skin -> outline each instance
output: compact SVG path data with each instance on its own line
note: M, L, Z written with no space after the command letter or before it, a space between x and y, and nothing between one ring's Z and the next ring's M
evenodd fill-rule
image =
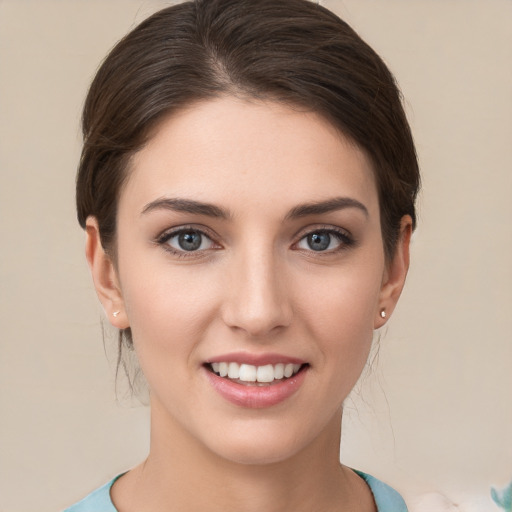
M402 218L400 239L392 261L385 260L380 224L378 196L371 164L365 153L320 116L275 103L225 97L194 105L163 121L147 145L134 156L118 207L117 259L114 263L100 246L96 219L88 218L86 252L99 298L112 324L118 328L132 327L135 349L151 391L151 451L146 461L119 479L112 489L112 500L121 512L170 510L305 511L376 510L370 490L356 474L338 463L343 402L359 377L369 354L373 332L387 321L401 293L409 263L410 217ZM303 383L293 395L277 405L256 409L234 405L218 394L205 377L204 363L213 357L233 352L285 354L309 363ZM178 198L213 205L227 214L226 218L162 207L161 200ZM199 250L184 252L176 235L163 242L162 234L185 227L206 232ZM344 198L344 207L297 216L297 207ZM330 232L330 244L326 250L314 251L308 243L307 234ZM384 308L388 318L379 315Z

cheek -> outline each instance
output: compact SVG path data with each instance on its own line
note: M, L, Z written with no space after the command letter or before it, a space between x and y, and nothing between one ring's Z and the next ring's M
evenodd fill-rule
M174 269L170 266L162 265L141 265L128 261L121 276L125 306L136 348L142 352L149 349L174 353L187 350L189 352L199 334L214 315L216 304L215 294L212 285L199 271L184 267Z
M363 331L372 332L375 313L379 302L382 274L379 269L373 269L360 265L338 272L334 272L320 280L310 275L302 286L301 301L304 313L311 312L311 322L318 327L332 332L334 336L340 336L357 339L359 334Z
M371 346L375 316L378 305L381 279L382 274L378 271L370 271L363 266L359 268L355 267L349 272L344 272L333 275L320 287L318 280L313 279L302 289L310 291L302 296L303 315L310 331L310 335L317 343L322 356L322 368L328 368L336 387L346 393L352 388L359 376L366 362Z
M150 265L138 265L134 262L131 273L127 264L123 286L123 296L133 338L134 346L138 361L152 394L162 402L172 404L173 414L187 416L190 402L201 398L195 396L193 377L197 372L197 368L201 363L197 350L207 328L215 314L215 297L208 282L196 272L189 272L182 267L177 270L165 265L159 267L159 272L149 271ZM183 389L187 389L187 395L183 397Z

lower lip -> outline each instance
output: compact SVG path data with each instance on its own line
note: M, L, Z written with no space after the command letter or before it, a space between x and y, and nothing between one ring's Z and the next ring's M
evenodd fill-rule
M308 368L304 367L296 375L278 382L263 386L253 385L244 385L219 376L205 368L203 368L210 383L217 392L226 400L238 406L249 408L262 408L274 406L284 401L296 393L304 381Z

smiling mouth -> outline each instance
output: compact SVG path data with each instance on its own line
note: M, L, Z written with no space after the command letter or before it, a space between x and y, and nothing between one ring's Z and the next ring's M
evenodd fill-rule
M264 386L285 381L294 376L308 366L308 364L279 363L274 365L270 364L258 366L247 364L239 364L235 362L214 362L212 363L206 363L205 367L210 371L218 376L243 385L249 385Z

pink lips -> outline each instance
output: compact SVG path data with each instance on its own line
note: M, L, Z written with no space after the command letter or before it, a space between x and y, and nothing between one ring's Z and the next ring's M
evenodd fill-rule
M274 406L284 401L297 392L306 377L308 366L305 366L297 373L291 377L263 385L253 385L241 384L232 380L217 375L204 367L203 371L212 386L223 398L236 405L247 408L262 408ZM288 363L305 365L305 361L299 359L277 354L263 354L231 353L209 359L207 363L222 362L235 362L239 364L248 364L256 366L261 366L269 364Z
M235 362L239 364L249 364L257 366L262 366L268 364L274 365L280 363L300 364L301 365L306 363L306 361L300 359L278 354L252 354L241 352L233 353L216 356L208 360L208 363L219 362Z

